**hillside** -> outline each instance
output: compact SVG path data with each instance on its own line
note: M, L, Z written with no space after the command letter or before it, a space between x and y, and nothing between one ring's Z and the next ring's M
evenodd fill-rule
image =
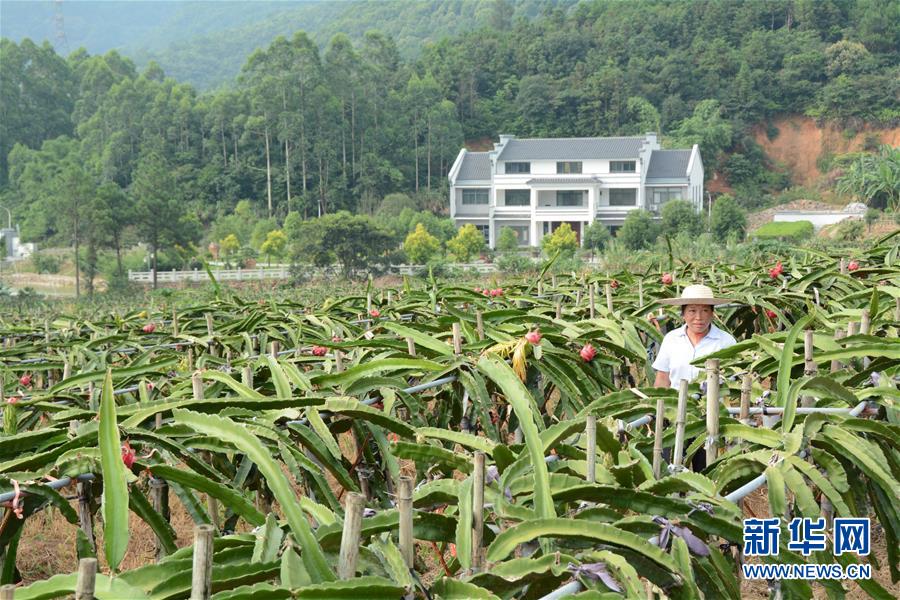
M810 186L816 184L823 175L821 167L826 166L831 157L841 154L862 150L874 144L900 145L900 127L881 129L868 126L859 131L846 129L833 122L819 124L812 118L794 115L776 118L771 124L777 130L777 134L770 139L766 132L768 124L760 124L753 128L753 137L770 159L785 166L788 170L794 185Z
M577 0L523 0L512 2L488 2L480 0L426 0L401 3L376 0L315 0L211 2L183 1L161 2L32 1L4 0L0 6L0 35L17 42L27 38L39 43L47 40L63 55L84 46L93 55L115 50L133 59L141 70L152 60L158 63L169 76L203 91L232 83L249 55L258 48L265 48L278 36L291 37L296 31L306 31L322 49L335 34L344 33L357 43L369 30L378 30L394 39L401 56L415 58L426 45L485 26L510 27L518 18L533 19L552 7L571 7Z

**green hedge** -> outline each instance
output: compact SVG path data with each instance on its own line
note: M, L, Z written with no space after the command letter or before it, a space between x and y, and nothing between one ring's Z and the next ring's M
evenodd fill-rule
M788 241L800 241L812 237L814 233L814 228L812 223L808 221L798 221L794 222L770 222L763 225L752 233L752 237L764 239L778 239Z

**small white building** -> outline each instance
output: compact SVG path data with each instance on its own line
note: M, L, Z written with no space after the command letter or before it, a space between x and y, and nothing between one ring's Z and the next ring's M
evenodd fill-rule
M450 215L458 227L471 223L484 233L490 247L495 247L500 229L507 226L515 231L521 246L539 246L542 237L567 222L579 237L589 223L598 219L613 231L621 226L628 212L640 208L658 214L662 205L671 200L682 199L691 201L699 212L702 207L704 172L698 145L682 150L661 150L655 132L641 137L592 138L550 138L520 139L503 134L490 152L470 152L462 148L449 173L450 189Z
M28 258L35 251L36 247L34 243L21 243L18 229L10 227L0 229L0 244L2 244L2 249L0 249L0 260L6 259L17 260Z

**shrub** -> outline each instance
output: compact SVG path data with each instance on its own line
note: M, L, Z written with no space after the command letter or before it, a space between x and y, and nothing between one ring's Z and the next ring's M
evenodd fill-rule
M465 263L470 261L473 257L478 255L485 247L485 243L483 234L477 230L473 224L467 224L459 229L456 236L447 242L447 247L457 261Z
M642 250L650 247L659 235L659 226L654 220L652 215L648 211L642 210L634 210L629 212L622 227L617 233L617 237L629 250Z
M852 241L856 241L862 238L865 229L863 221L858 219L848 219L839 223L836 233L836 237L838 240L847 242Z
M814 228L812 223L808 221L798 221L794 222L770 222L765 224L752 233L753 237L764 239L778 239L786 241L797 242L810 238L814 235Z
M533 268L533 263L528 257L515 253L508 252L501 255L495 262L497 267L501 272L508 273L514 273L516 274L525 272Z
M864 216L864 220L866 224L868 230L871 231L872 225L879 220L882 214L881 211L874 208L868 208Z
M674 200L663 205L661 212L661 225L662 233L673 237L682 232L692 236L696 236L702 233L704 229L703 216L697 213L693 204L686 200Z
M502 227L500 230L497 242L497 249L501 252L506 253L517 252L519 247L518 239L514 231L508 227Z
M557 227L550 235L544 237L541 241L541 245L543 250L548 257L552 257L559 252L562 257L573 256L578 247L578 239L576 234L569 224L564 222Z
M39 253L34 253L32 257L32 262L35 270L39 273L47 273L54 274L59 272L61 264L59 259L51 255Z
M427 262L440 252L440 241L434 236L430 234L422 223L416 224L416 229L407 236L404 245L404 250L411 261L416 264L421 264Z
M746 230L746 216L744 211L740 208L735 200L729 194L724 194L717 199L713 205L711 212L710 223L710 231L717 240L721 242L725 242L733 231L742 239Z
M603 250L612 238L610 231L601 221L594 221L585 228L583 236L583 247L590 250L592 256L595 251L598 252Z

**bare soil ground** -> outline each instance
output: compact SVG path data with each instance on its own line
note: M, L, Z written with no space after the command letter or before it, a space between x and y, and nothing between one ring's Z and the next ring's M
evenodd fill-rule
M777 119L773 123L779 132L772 141L767 137L765 125L758 125L753 132L756 142L760 144L770 158L788 167L792 175L792 180L795 185L811 185L816 183L823 174L818 168L819 160L823 155L835 155L861 150L868 136L874 136L880 143L895 146L900 145L900 127L889 129L879 129L865 128L848 136L848 131L833 123L819 124L812 118L801 116L790 116Z

